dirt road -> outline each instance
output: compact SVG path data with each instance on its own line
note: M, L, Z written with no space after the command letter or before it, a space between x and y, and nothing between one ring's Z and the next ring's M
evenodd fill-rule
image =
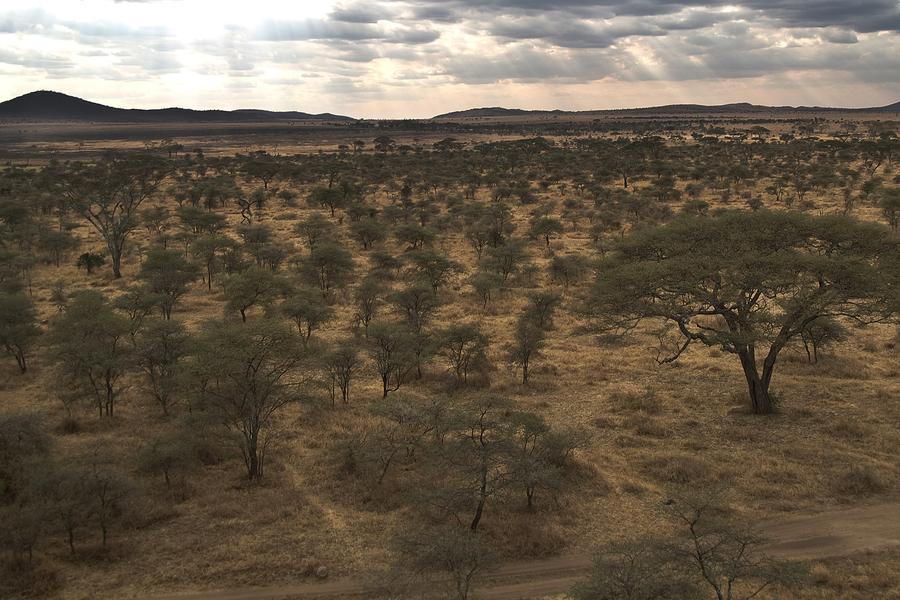
M793 560L804 560L848 555L870 550L881 550L900 545L900 502L866 507L827 512L764 524L761 531L772 541L766 549L771 555ZM565 555L548 559L509 563L491 573L488 581L479 586L477 598L487 600L516 600L565 593L582 577L590 565L590 557L583 555ZM173 594L153 596L147 600L263 600L363 598L367 595L364 583L355 579L337 579L319 583L305 583L241 589L178 592Z

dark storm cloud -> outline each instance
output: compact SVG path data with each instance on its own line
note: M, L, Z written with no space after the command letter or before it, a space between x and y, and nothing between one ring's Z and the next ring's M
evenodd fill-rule
M427 18L428 10L439 10L446 20L467 18L477 14L529 14L546 15L554 13L566 13L583 18L604 19L627 16L645 17L671 15L690 8L711 9L735 6L753 12L755 17L773 20L786 27L841 27L862 33L881 31L900 31L900 5L894 0L828 0L811 2L806 0L758 0L701 2L690 0L552 0L418 0L412 3L420 18Z
M574 55L542 52L532 48L522 47L508 50L500 55L489 59L477 54L462 54L454 56L445 62L442 68L443 74L460 83L475 84L487 84L505 81L526 82L561 81L573 82L598 80L615 73L616 65L609 55L601 51L583 51Z
M347 42L378 41L383 43L418 44L426 44L434 41L440 37L440 33L434 29L418 26L385 27L374 23L339 21L327 19L305 19L297 21L268 20L263 23L255 33L255 39L266 41L326 41Z
M383 7L367 3L357 3L355 4L341 4L335 7L328 16L333 21L352 23L363 23L374 24L381 20L392 17L392 13Z
M556 46L571 48L604 48L612 45L621 38L632 36L660 36L666 34L665 30L652 23L635 20L627 23L597 24L583 20L561 19L543 19L535 17L524 17L517 19L500 19L491 24L489 30L493 35L506 38L524 40L544 40Z

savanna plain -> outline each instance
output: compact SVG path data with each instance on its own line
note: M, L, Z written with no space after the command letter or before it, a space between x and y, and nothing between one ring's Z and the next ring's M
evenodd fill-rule
M792 116L738 115L593 119L487 119L222 129L116 125L86 139L75 125L4 124L0 190L0 454L0 597L146 598L219 589L354 582L369 597L490 597L492 572L514 562L568 556L592 557L556 598L900 598L900 550L884 543L849 547L778 546L779 523L862 509L896 527L900 476L900 176L896 175L897 124L883 117L835 114Z

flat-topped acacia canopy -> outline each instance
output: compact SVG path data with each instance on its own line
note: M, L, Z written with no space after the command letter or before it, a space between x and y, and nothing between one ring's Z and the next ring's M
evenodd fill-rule
M815 216L799 213L762 210L758 211L726 211L713 216L684 216L664 226L635 231L599 264L597 279L586 306L588 316L602 329L629 330L646 318L662 319L677 330L683 342L670 355L658 358L661 363L675 361L694 341L719 348L740 357L754 413L765 414L773 411L769 388L777 357L786 344L818 320L842 317L863 325L896 319L900 305L900 240L886 227L839 215ZM765 352L759 366L757 351Z

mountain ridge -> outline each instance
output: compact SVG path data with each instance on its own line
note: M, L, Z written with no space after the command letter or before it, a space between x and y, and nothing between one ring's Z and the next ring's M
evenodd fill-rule
M449 112L433 116L432 121L437 119L541 115L581 115L604 114L653 114L686 112L700 114L710 114L732 112L844 112L871 113L900 113L900 102L879 107L863 108L820 107L798 106L775 106L757 105L745 102L716 105L686 104L673 104L651 107L616 109L604 109L573 111L554 109L550 110L542 109L533 110L501 107L482 107Z
M114 122L247 122L286 120L355 122L352 117L328 113L314 114L297 111L271 111L259 109L240 109L228 111L215 109L202 110L174 107L155 109L130 109L113 107L54 91L42 90L28 93L0 103L0 119L55 120Z
M314 114L298 111L273 111L262 109L242 109L230 110L171 107L155 109L141 109L113 107L55 91L39 90L22 95L0 103L0 119L87 121L112 123L231 122L301 121L352 122L359 120L352 117L327 113ZM467 118L546 116L632 115L653 114L720 114L734 112L761 113L835 112L900 114L900 102L879 107L865 108L814 107L804 106L769 106L740 102L717 105L685 104L673 104L651 107L585 110L540 109L536 110L500 107L481 107L443 113L430 118L413 120L441 120Z

